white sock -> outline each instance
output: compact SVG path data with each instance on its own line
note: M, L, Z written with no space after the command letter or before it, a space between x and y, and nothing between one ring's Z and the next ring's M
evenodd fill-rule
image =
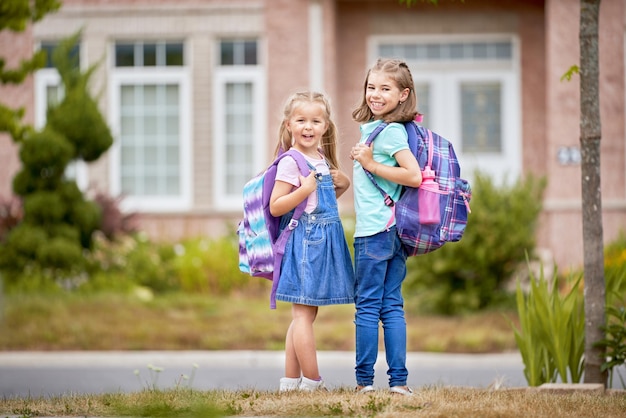
M299 388L300 383L301 379L299 378L292 378L284 377L280 379L280 386L279 390L282 392L295 390Z
M303 376L300 384L299 387L300 390L305 391L314 391L319 389L323 389L325 387L322 379L318 380L314 380L304 377Z

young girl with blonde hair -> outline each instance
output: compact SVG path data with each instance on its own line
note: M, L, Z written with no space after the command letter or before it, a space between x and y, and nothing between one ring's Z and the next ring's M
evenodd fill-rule
M337 158L337 129L331 118L330 104L323 94L312 92L300 92L291 96L285 106L276 153L294 149L303 155L311 169L311 173L306 177L301 174L294 159L290 157L283 158L278 164L275 184L270 199L270 211L273 216L281 217L281 228L285 227L291 217L290 213L303 199L308 199L304 212L287 242L275 295L276 300L292 303L292 321L287 331L285 345L285 377L280 379L280 391L298 390L310 391L325 388L319 372L313 326L319 307L325 305L354 303L354 273L350 255L338 211L337 200L350 186L349 178L340 170Z

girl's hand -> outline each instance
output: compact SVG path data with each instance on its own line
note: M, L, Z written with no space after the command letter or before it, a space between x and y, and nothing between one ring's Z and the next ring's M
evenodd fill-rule
M331 169L330 172L334 186L335 186L336 197L340 196L348 189L350 185L350 181L347 175L346 175L341 171L337 169Z
M373 144L369 147L361 143L357 143L352 149L351 154L351 158L356 161L360 163L366 170L371 171L372 166L374 162L373 157L373 153L372 148Z
M311 194L312 192L316 190L317 186L316 176L316 172L312 170L307 177L300 175L299 176L300 184L301 182L300 188L304 190L305 191L307 196Z
M276 217L282 216L290 211L307 198L317 188L317 182L315 177L316 173L313 171L306 177L299 175L300 187L294 188L294 186L289 183L283 181L277 180L275 182L270 199L270 213Z
M421 172L419 165L415 157L409 149L400 150L393 155L399 166L388 166L377 162L373 160L372 148L373 144L368 147L364 144L360 143L353 147L350 155L352 159L359 162L361 166L371 173L387 180L401 185L413 187L419 187L422 181Z

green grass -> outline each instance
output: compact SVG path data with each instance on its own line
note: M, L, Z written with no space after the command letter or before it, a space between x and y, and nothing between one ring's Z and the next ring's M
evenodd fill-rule
M236 350L240 349L282 350L285 331L291 319L289 305L280 303L277 310L270 310L267 294L214 297L204 295L176 294L154 297L138 291L135 295L103 294L5 295L0 313L0 350ZM554 394L539 392L535 388L502 390L432 387L417 388L413 398L394 396L385 391L357 397L349 387L311 394L248 390L224 391L197 391L191 387L178 386L168 390L145 388L139 392L0 399L0 417L11 415L26 418L41 416L94 417L132 417L205 418L229 416L297 417L332 416L359 417L500 417L626 417L626 396L622 393L606 395ZM422 316L407 314L409 351L428 351L480 353L516 350L514 334L506 318L516 320L514 312L484 312L460 317ZM321 307L316 324L316 335L319 350L353 350L353 305Z
M205 418L231 416L292 417L328 416L393 418L412 417L477 417L486 418L541 417L557 418L582 417L626 417L626 397L622 394L599 395L581 394L558 394L541 392L536 390L495 390L462 388L426 387L416 391L414 396L410 398L389 394L386 390L364 395L355 395L351 389L345 388L327 392L305 393L282 393L267 391L244 390L232 391L196 391L185 389L162 391L146 390L141 392L125 394L119 393L100 395L72 395L50 398L0 399L0 413L17 415L23 418L41 416L157 417L178 418Z
M291 320L290 304L279 302L277 310L270 310L267 294L256 295L212 296L180 293L153 297L139 293L133 295L103 294L5 295L0 324L0 350L240 350L283 350L286 330ZM516 349L514 334L506 318L517 319L514 312L486 312L459 317L420 316L407 313L408 351L422 351L468 353L502 352ZM354 350L354 305L321 306L315 325L318 350ZM237 328L236 334L229 331Z

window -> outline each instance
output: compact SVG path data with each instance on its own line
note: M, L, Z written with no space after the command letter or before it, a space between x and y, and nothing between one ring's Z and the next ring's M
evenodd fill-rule
M521 172L521 154L518 53L516 39L511 35L473 36L439 36L435 39L428 36L418 36L412 39L388 37L373 38L373 55L404 59L408 63L415 81L419 112L424 114L424 125L447 138L453 143L463 171L462 175L469 179L477 169L492 176L496 181L506 178L514 181Z
M257 44L256 40L240 40L236 41L228 40L223 40L220 44L220 66L254 66L258 65L257 48Z
M215 94L213 103L214 131L214 199L216 207L223 210L233 210L241 207L242 190L245 182L262 170L267 161L266 128L264 104L265 98L263 68L259 65L257 40L222 40L219 44L219 65L215 70L214 87Z
M35 73L35 127L40 130L45 126L47 111L50 106L60 103L64 96L63 88L60 76L53 64L52 59L52 54L59 42L54 41L43 41L40 45L40 49L46 51L46 65ZM85 191L88 185L88 178L87 165L83 160L78 160L70 163L66 168L65 174L67 178L75 180L80 190ZM80 64L80 46L78 43L70 53Z
M179 67L184 65L183 43L178 42L118 42L115 46L115 67Z
M115 135L112 159L112 195L122 194L125 198L123 202L126 208L147 212L161 212L185 210L191 206L191 179L189 83L189 76L184 64L184 46L182 42L117 42L114 46L114 59L110 90L112 123Z

